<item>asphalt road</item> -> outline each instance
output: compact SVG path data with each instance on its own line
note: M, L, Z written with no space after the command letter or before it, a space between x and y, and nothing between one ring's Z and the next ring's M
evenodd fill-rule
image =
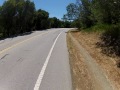
M0 41L0 90L72 90L72 86L70 70L68 53L67 49L66 40L66 31L70 30L68 29L48 29L50 30L40 31L34 31L33 33L21 36L13 37L15 38L10 38L3 40Z

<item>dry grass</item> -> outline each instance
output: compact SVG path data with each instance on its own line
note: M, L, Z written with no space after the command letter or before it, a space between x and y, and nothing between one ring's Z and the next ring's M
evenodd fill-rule
M83 61L84 61L84 58L80 54L78 49L71 40L72 39L68 36L70 35L67 35L67 41L69 50L70 60L71 70L72 76L73 86L74 90L93 90L93 86L92 82L91 77L87 68L88 68Z
M93 33L77 32L73 32L72 34L79 42L85 49L86 47L86 49L90 54L96 61L98 63L105 73L107 78L109 79L111 83L114 87L115 90L120 90L120 69L117 67L116 62L116 60L117 62L119 58L120 60L120 58L116 57L114 57L108 56L102 53L101 50L102 52L101 48L96 46L96 43L101 40L99 38L100 34L98 33ZM77 51L72 52L74 53Z

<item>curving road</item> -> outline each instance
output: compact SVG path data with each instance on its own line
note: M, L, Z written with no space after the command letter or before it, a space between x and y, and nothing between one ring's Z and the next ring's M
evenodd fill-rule
M30 34L22 36L18 36L13 38L10 38L3 40L0 41L0 90L72 90L72 86L70 70L68 53L67 49L66 40L66 32L70 29L60 28L58 29L50 29L43 31L36 31Z

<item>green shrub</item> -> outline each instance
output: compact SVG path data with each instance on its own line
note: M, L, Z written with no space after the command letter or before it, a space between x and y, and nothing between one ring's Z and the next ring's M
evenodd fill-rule
M105 24L97 24L89 28L84 29L85 32L104 32L113 25Z
M105 32L101 35L101 39L104 44L104 46L108 47L106 48L113 50L110 52L117 54L115 55L120 55L120 25L111 25L111 26L106 28Z

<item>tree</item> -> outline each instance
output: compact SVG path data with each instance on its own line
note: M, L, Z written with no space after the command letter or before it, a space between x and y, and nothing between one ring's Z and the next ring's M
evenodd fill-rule
M62 19L63 21L67 21L68 19L68 15L66 14L64 14Z
M36 14L35 22L36 24L36 29L39 30L41 29L45 29L49 28L49 23L48 19L49 17L49 13L43 10L39 9L40 10L36 11L35 15Z
M2 20L1 18L2 25L4 28L4 30L3 35L5 36L9 36L17 34L22 33L29 31L31 31L33 26L33 20L34 22L33 18L34 18L35 7L34 3L29 0L8 0L7 2L6 0L2 6L1 13L0 12L1 16Z
M25 0L17 0L16 5L16 28L19 32L17 33L22 33L33 30L34 28L34 17L35 7L34 3L29 0L23 1Z
M80 17L81 25L86 28L89 27L91 27L94 23L94 19L93 15L91 11L91 2L93 1L89 0L81 0L80 9Z
M1 36L8 37L12 35L16 35L21 34L27 32L31 32L31 31L36 29L38 30L50 28L54 28L65 27L67 25L68 27L67 22L64 22L60 20L55 17L51 18L49 18L49 13L47 11L39 9L40 10L36 10L35 7L35 3L30 0L7 0L2 4L4 5L0 6L0 38Z
M93 1L89 0L77 0L78 3L74 4L74 3L69 4L66 8L67 8L67 16L69 20L73 20L74 21L75 19L76 24L75 25L79 28L81 26L85 28L90 27L94 24L94 19L93 15L91 11L91 2Z
M13 29L14 22L13 24L15 15L16 14L15 9L15 1L13 0L7 0L9 1L5 1L2 7L1 11L2 25L4 28L4 29L3 35L6 36L10 36L13 32L14 34L14 27Z
M73 3L71 3L67 6L66 10L67 8L67 14L66 14L69 20L74 20L78 18L80 13L79 14L79 9L77 5Z
M106 24L118 23L120 19L120 15L119 17L120 13L119 9L120 7L120 1L118 0L108 0L110 1L106 0L93 0L92 3L93 8L92 9L93 13L95 17L99 23L108 23Z
M51 18L50 19L50 26L53 28L58 28L62 27L61 21L55 17Z

